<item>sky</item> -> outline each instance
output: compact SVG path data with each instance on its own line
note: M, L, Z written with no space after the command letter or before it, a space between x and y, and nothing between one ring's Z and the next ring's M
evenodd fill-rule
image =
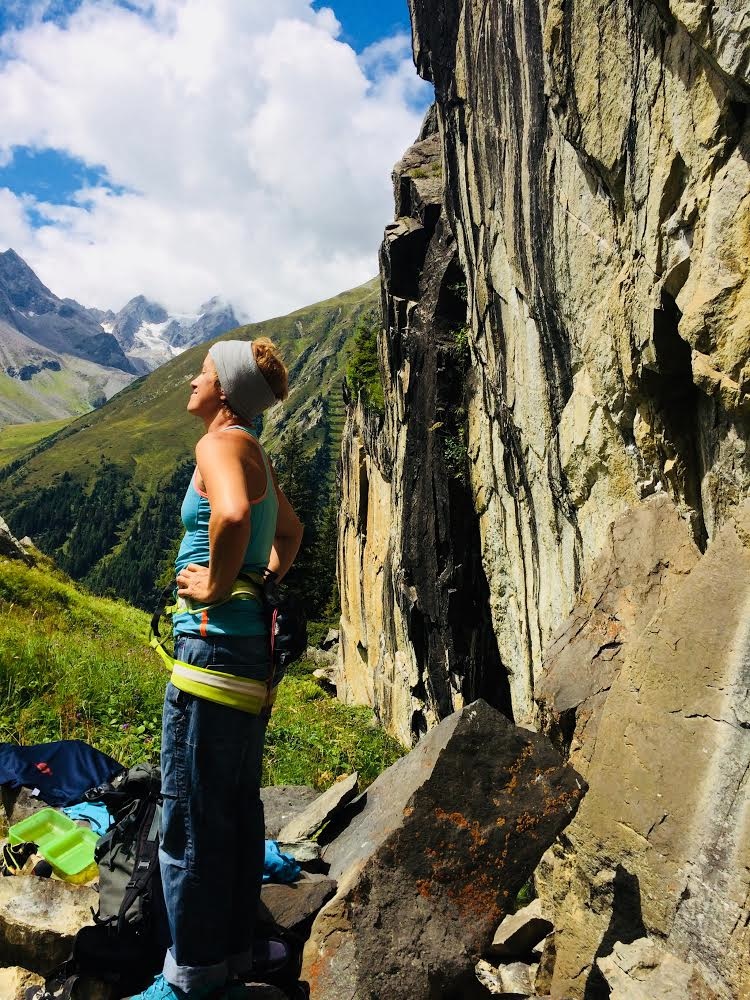
M418 79L412 63L407 0L148 0L0 0L0 251L13 246L54 293L97 308L119 310L133 295L144 294L175 312L190 313L217 293L231 302L243 320L261 320L315 302L361 283L377 273L377 248L393 212L391 168L415 138L432 96L431 86Z

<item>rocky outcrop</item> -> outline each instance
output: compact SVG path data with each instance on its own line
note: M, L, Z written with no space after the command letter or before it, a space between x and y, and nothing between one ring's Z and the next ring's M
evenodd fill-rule
M435 998L468 998L471 983L478 988L473 967L545 849L571 820L586 788L571 766L564 766L546 737L517 728L487 704L478 700L433 728L411 753L394 764L367 789L360 812L323 853L339 891L316 918L306 949L302 976L310 982L311 1000L358 1000L386 996L399 1000L431 1000Z
M0 556L11 559L18 559L31 566L33 560L29 554L11 532L7 524L1 516L0 518Z
M416 67L435 84L442 185L433 184L429 163L435 139L429 125L395 172L396 223L388 228L381 258L384 327L379 346L386 404L381 418L352 403L345 443L340 573L343 611L339 691L373 706L394 733L412 740L458 703L471 683L494 687L493 697L524 726L543 726L590 783L588 798L536 879L556 930L545 947L543 980L555 1000L594 1000L625 989L668 996L669 976L697 995L727 999L747 994L749 828L746 807L748 773L748 514L743 505L750 491L750 85L750 21L735 1L621 0L602 6L575 0L410 0ZM456 489L446 457L461 453ZM452 384L445 377L448 338L453 340ZM449 426L441 455L434 444Z
M617 515L657 490L671 494L701 548L712 538L750 483L747 449L750 340L747 221L750 204L746 70L750 28L732 4L617 2L602 9L579 1L503 4L496 0L411 0L415 58L421 74L435 82L446 175L446 194L468 291L470 345L477 381L469 401L469 453L493 614L502 660L509 669L516 718L534 720L534 687L550 636L567 614Z
M433 111L426 119L421 136L393 171L397 220L387 228L380 256L385 331L380 343L385 413L381 416L362 399L349 398L342 447L342 507L339 537L339 584L342 608L339 671L335 681L340 698L371 705L382 722L407 745L463 704L480 696L510 714L507 679L500 663L489 614L487 585L482 566L478 526L468 480L466 405L469 381L465 289L454 238L442 205L441 147Z

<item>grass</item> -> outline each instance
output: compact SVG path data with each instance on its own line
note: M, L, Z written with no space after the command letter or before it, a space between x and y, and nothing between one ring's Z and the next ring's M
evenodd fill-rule
M59 739L82 739L128 766L144 760L159 760L161 703L168 674L157 657L145 644L148 616L124 603L91 596L42 559L38 567L28 567L19 562L0 558L0 741L27 745ZM327 695L311 676L314 664L298 663L282 684L267 736L264 784L308 784L323 790L338 777L357 769L364 785L405 752L398 743L373 725L370 710L343 705Z
M68 423L71 418L20 424L10 424L0 428L0 467L20 457L39 442L58 431Z

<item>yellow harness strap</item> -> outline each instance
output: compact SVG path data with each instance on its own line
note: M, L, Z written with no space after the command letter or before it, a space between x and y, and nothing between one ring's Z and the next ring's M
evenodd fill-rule
M149 644L158 654L171 674L171 683L177 688L195 696L258 716L265 710L270 711L275 701L278 686L273 686L273 672L267 683L244 678L177 660L167 652L155 626L155 622L159 615L158 611L152 622ZM205 607L214 607L233 599L262 599L262 578L249 575L238 577L228 598ZM185 599L178 598L176 604L166 608L165 612L187 611L191 613L200 613L204 607L191 607Z

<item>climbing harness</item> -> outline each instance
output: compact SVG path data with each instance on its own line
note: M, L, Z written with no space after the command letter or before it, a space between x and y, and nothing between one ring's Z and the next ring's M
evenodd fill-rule
M180 661L169 654L159 631L159 621L163 614L172 614L185 611L193 615L236 599L261 601L265 609L264 588L267 577L274 575L246 573L239 576L228 596L222 600L203 606L196 606L188 599L178 597L175 604L164 607L172 588L172 584L164 590L160 604L151 620L149 644L158 653L171 675L170 680L175 687L192 695L255 715L271 712L276 696L278 685L274 686L275 666L274 650L276 609L271 613L271 650L272 672L267 682L258 681Z

